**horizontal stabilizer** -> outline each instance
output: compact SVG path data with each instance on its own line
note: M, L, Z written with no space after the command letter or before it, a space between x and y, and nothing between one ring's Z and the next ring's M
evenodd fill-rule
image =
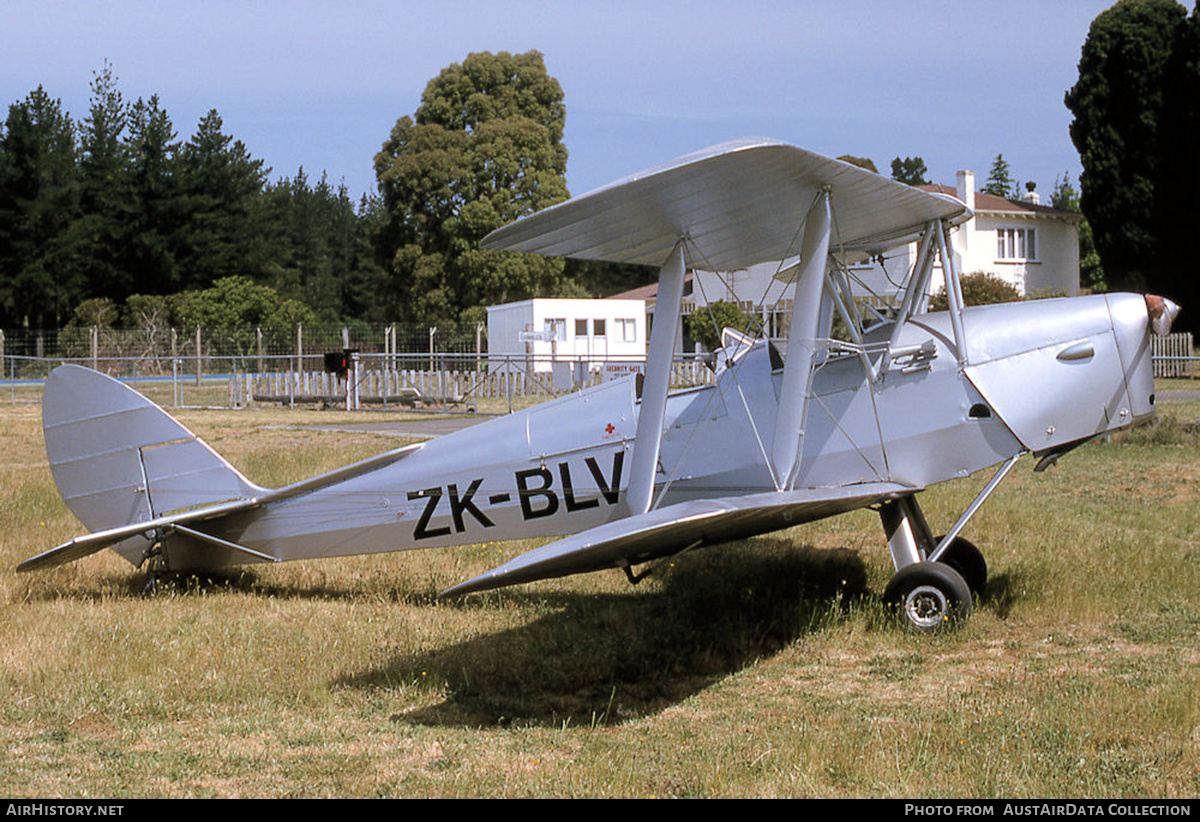
M556 541L526 553L475 578L444 591L441 596L451 596L607 568L621 567L668 555L695 546L716 544L794 526L912 493L920 489L891 482L877 482L834 488L814 488L685 502L605 524Z
M108 540L88 540L84 538L75 538L63 544L27 559L18 564L16 570L21 573L48 569L69 563L83 558L121 541L124 537Z
M260 503L257 499L232 502L109 529L105 529L72 539L65 543L21 562L16 568L19 573L46 569L72 562L133 537L186 523L194 523L257 507Z

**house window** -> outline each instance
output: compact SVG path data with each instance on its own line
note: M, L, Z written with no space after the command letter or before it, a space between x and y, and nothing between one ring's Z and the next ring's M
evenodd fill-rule
M606 336L606 321L603 319L593 319L593 332L595 337L602 337Z
M621 331L621 340L624 342L636 342L636 321L633 319L617 319L616 322Z
M997 232L997 258L1001 260L1017 260L1021 259L1032 260L1037 259L1036 238L1036 231L1032 228L999 228Z
M575 329L575 337L582 337L586 338L588 335L588 319L576 319L574 323Z
M558 341L566 342L566 322L565 318L557 318L553 319L544 319L544 329L548 334L552 334L554 339Z

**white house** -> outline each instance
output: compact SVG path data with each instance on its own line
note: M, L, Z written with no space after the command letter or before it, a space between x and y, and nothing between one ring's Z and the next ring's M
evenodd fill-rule
M539 298L487 307L489 367L492 372L504 366L506 360L540 372L551 372L553 362L598 364L614 359L640 360L644 358L646 347L646 312L644 299L603 300Z

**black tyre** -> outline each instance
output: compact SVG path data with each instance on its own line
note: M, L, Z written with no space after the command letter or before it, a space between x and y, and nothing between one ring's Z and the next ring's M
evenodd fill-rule
M958 572L948 565L940 562L918 562L905 567L895 574L885 590L884 600L896 608L902 622L909 630L919 633L933 633L953 627L969 615L972 605L972 595L967 583Z
M956 537L937 561L952 567L965 580L972 593L981 594L986 584L988 576L987 564L981 551L971 542L961 537ZM940 536L936 542L942 541Z

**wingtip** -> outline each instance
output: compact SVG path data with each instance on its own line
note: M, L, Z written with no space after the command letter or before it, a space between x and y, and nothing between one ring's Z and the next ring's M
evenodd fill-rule
M497 581L493 573L486 573L445 589L437 594L437 599L446 599L459 597L495 588L503 587L510 583Z

